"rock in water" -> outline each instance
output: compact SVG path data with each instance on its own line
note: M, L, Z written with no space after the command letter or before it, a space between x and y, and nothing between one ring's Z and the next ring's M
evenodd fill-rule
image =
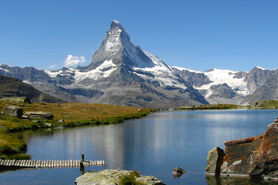
M33 119L45 119L52 120L54 117L52 113L48 112L45 112L38 111L34 112L26 112L26 114L25 114L28 118Z
M174 177L179 177L186 172L184 171L186 170L181 169L183 168L177 167L173 169L173 173Z
M224 155L225 155L224 151L220 148L218 147L216 147L211 150L210 150L208 154L207 159L206 173L208 174L215 175L219 175L220 173L221 166L223 162Z
M21 118L23 114L23 109L20 107L11 105L6 107L5 107L3 111L3 114L6 115L12 116L16 117Z
M236 176L244 176L254 178L258 178L273 179L278 180L278 120L268 126L265 134L254 137L247 138L238 140L229 141L225 143L225 154L221 168L220 173L221 175ZM207 156L208 164L206 170L208 173L213 173L214 170L218 168L218 163L216 159L213 155L218 152L217 148L212 149Z
M98 172L88 172L81 176L77 178L76 177L75 184L78 185L116 185L120 184L121 180L126 177L131 177L135 178L133 180L139 183L149 185L164 185L164 183L155 177L149 176L141 176L135 171L123 170L117 169L115 170L105 170Z

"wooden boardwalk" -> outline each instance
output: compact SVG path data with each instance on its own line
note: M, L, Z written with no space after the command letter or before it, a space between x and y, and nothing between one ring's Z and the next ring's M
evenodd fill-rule
M104 161L102 160L96 161L92 161L72 160L4 160L0 159L0 167L13 167L32 168L65 168L82 167L82 165L85 166L102 166L104 165Z

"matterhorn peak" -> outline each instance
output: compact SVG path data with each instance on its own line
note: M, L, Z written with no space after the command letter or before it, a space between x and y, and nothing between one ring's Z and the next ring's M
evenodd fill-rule
M121 25L119 21L114 19L111 24L111 27L116 27L120 25Z
M126 34L126 29L122 26L118 20L113 20L110 25L110 30L115 28L125 32Z

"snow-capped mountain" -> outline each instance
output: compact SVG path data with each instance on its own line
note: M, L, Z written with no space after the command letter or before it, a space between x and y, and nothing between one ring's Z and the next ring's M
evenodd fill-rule
M278 93L272 93L272 96L263 95L257 98L250 98L255 94L257 90L268 82L274 80L273 77L278 74L278 70L268 70L257 66L249 72L243 72L227 70L218 69L214 69L208 70L204 72L191 70L189 69L178 67L172 67L175 69L176 73L180 75L183 79L187 81L203 95L208 102L212 104L217 103L247 104L252 103L257 100L268 99L278 99ZM273 90L269 88L266 88L265 91L271 92Z
M94 53L91 64L85 67L73 68L65 68L54 71L44 70L46 71L26 72L31 69L27 68L13 69L8 66L0 66L0 74L9 76L15 76L41 90L50 94L69 101L94 102L123 105L158 108L173 107L206 104L207 102L200 93L178 75L177 75L173 69L164 63L161 59L133 44L126 30L119 22L114 20L111 24L99 49ZM36 75L47 76L43 79L35 79L28 76L33 74ZM28 73L27 75L21 75L21 73Z
M8 76L17 78L31 85L44 92L62 99L66 101L77 102L93 102L122 105L157 108L164 108L212 103L234 103L232 104L252 103L257 97L261 99L278 99L277 91L270 93L262 93L262 89L270 92L275 84L268 81L274 82L273 76L278 75L278 70L268 70L258 67L253 68L250 72L240 72L228 70L213 69L203 72L167 65L161 59L133 44L126 30L118 21L114 20L111 24L100 47L93 55L91 64L85 67L71 68L64 68L55 71L45 70L40 70L30 67L21 68L4 65L0 65L0 75Z

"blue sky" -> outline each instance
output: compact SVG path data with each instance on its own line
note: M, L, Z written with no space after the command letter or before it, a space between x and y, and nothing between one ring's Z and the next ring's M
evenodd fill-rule
M63 66L66 59L71 55L77 58L82 57L83 65L89 64L93 54L99 47L112 20L117 18L127 30L133 43L158 56L169 65L174 65L203 71L212 68L222 68L247 71L256 66L272 69L277 68L278 54L278 0L170 0L86 0L0 0L0 63L23 67L32 66L42 69L46 69L53 65Z

